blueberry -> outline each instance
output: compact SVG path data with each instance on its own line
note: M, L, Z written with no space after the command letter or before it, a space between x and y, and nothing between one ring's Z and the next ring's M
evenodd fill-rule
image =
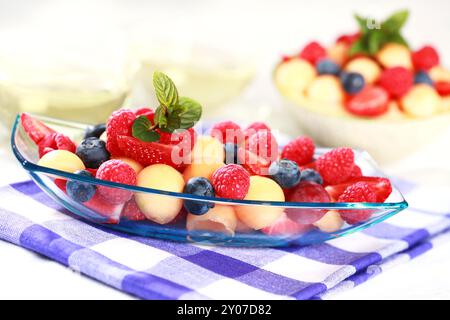
M306 169L301 171L301 181L309 181L317 183L322 185L323 183L323 179L321 175L315 170L311 169Z
M214 197L215 193L212 185L208 179L201 177L194 177L189 180L186 184L184 189L184 193L202 196ZM207 202L203 201L184 200L184 206L186 210L190 213L197 215L202 215L208 212L210 208L214 208L214 203Z
M238 145L233 143L225 143L224 147L225 155L225 160L224 160L226 164L240 164L239 160L238 159Z
M333 61L329 59L322 59L317 62L316 67L317 72L322 75L327 74L335 75L338 76L340 72L340 68L338 64L337 64Z
M94 195L96 191L96 185L86 182L79 181L75 180L68 180L66 186L66 190L68 195L75 201L83 203L89 201ZM85 170L80 170L75 172L75 174L79 175L92 177L91 173Z
M110 154L106 148L106 143L102 140L95 137L91 137L82 141L78 146L76 150L76 155L82 160L86 167L91 168L97 168L104 162L110 159Z
M434 84L431 78L426 71L420 71L415 74L414 83L417 84L427 84L431 86L435 85Z
M269 173L270 177L274 180L283 188L291 188L298 184L300 180L301 174L300 170L297 164L293 161L285 159L274 162L270 165L269 169Z
M87 127L85 132L84 139L86 139L92 137L100 138L100 137L106 129L106 124L98 124L96 125Z
M362 75L358 73L354 72L351 72L347 73L342 73L340 77L341 83L345 91L350 94L355 94L359 92L364 88L365 82L365 81Z

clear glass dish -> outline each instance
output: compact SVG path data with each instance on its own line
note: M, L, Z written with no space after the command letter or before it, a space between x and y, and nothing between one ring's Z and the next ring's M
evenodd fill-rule
M394 187L392 193L385 203L333 203L275 202L265 201L237 200L197 196L189 194L163 191L154 189L121 184L78 175L37 165L38 157L37 147L28 137L22 127L18 115L12 129L11 144L14 155L35 182L52 198L79 218L113 229L141 236L159 238L168 240L206 244L231 246L270 247L296 245L306 245L323 242L328 240L362 230L382 221L405 209L408 205L399 190ZM120 217L121 206L100 206L85 204L74 201L55 183L55 179L83 181L95 185L126 190L135 195L146 195L154 201L172 199L174 204L178 201L192 200L214 204L215 208L220 206L223 210L215 210L216 214L209 221L216 221L208 226L209 230L201 230L203 223L198 223L196 228L188 230L186 219L182 213L171 223L163 225L155 223L149 220L133 221ZM243 208L252 208L252 214L267 214L274 210L301 209L310 211L312 215L319 210L350 210L356 214L362 210L370 210L371 216L367 221L353 225L343 224L340 229L332 232L324 232L315 227L310 227L287 234L269 235L253 230L230 230L230 224L234 228L237 220L228 214ZM43 117L36 117L47 125L68 135L77 141L81 140L86 125L82 124ZM370 176L383 176L374 162L366 152L355 150L356 162L361 168L364 174ZM329 149L317 149L317 155L324 153Z

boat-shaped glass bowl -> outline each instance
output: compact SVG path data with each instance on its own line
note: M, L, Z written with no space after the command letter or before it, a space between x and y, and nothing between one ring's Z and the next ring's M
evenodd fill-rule
M11 144L14 155L38 186L57 202L71 212L75 217L116 230L140 236L157 238L175 241L231 246L268 247L315 244L365 229L384 220L405 209L408 205L399 190L393 186L393 191L385 203L339 203L285 202L240 200L206 197L128 185L101 180L91 177L78 175L37 165L38 153L37 147L24 131L18 115L12 130ZM100 203L89 201L85 203L77 202L67 195L61 181L76 180L92 184L98 188L105 187L129 191L133 196L147 199L153 207L158 207L159 203L170 203L175 207L184 201L206 202L217 210L210 210L205 216L187 217L182 208L179 215L171 222L166 224L159 224L150 220L131 220L120 216L124 205L112 205L107 202ZM278 228L264 232L244 227L234 213L243 209L250 213L256 221L276 211L281 212L300 210L304 214L345 210L347 213L356 214L363 212L370 212L370 218L358 224L351 225L344 223L327 231L313 225L289 228ZM81 141L86 124L70 122L42 117L36 117L47 125L71 137L76 141ZM356 162L366 176L384 176L367 152L355 150ZM316 157L329 149L317 148Z

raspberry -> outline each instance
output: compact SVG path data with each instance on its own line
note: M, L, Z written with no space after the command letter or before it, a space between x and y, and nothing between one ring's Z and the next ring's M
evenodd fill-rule
M326 50L317 42L313 41L308 44L304 47L300 53L300 58L302 58L308 61L314 65L316 64L316 62L322 58L326 57Z
M245 145L245 149L254 154L270 162L275 161L278 157L278 144L273 134L269 131L259 131L248 138Z
M244 132L246 132L250 133L250 135L262 130L265 130L270 132L271 130L269 126L263 122L254 122L248 126L245 130Z
M108 160L101 165L98 169L96 174L96 178L103 180L119 183L130 185L136 185L136 173L132 167L120 160ZM127 190L118 189L118 188L109 187L98 185L98 191L101 196L113 204L120 204L124 203L129 200L132 196L132 192Z
M49 133L40 141L38 145L39 157L41 157L47 153L54 150L66 150L75 153L76 147L73 141L68 137L62 134L58 133Z
M446 96L450 95L450 82L443 81L439 81L435 83L435 87L437 92L442 96Z
M101 222L104 223L115 224L119 223L121 210L122 210L122 204L114 204L104 198L103 198L98 192L94 194L93 198L82 204L94 211L100 215L107 218L107 220Z
M296 162L300 167L312 161L314 153L315 147L313 140L310 138L305 136L303 137L299 137L289 142L283 149L281 155L281 159L288 159Z
M381 75L379 81L381 86L390 94L396 97L400 97L409 91L412 86L414 81L414 77L411 71L403 67L395 67L389 68L384 70Z
M319 157L316 161L316 166L318 171L324 179L325 184L338 184L346 181L350 176L352 172L354 165L354 153L352 149L344 147L339 147L341 148L336 148L326 153Z
M217 123L212 127L211 131L211 135L223 143L231 142L236 144L240 144L243 138L243 134L241 129L239 125L231 121L226 121Z
M136 221L141 221L146 219L146 217L141 211L136 203L134 198L132 198L127 202L126 202L123 208L121 213L121 217L123 217L129 220Z
M261 232L270 236L277 236L298 235L304 233L310 230L312 226L308 224L301 224L294 221L290 219L284 213L273 223L270 225L261 229Z
M181 169L184 165L184 152L181 147L153 142L144 142L132 137L126 136L117 136L117 144L122 154L125 156L133 159L145 166L160 163L169 165L177 169ZM173 154L175 158L171 158Z
M106 128L107 136L107 148L112 156L119 156L123 154L118 146L117 141L117 136L131 136L132 125L136 117L133 111L126 109L120 109L112 113L107 122L107 130Z
M212 177L212 184L214 188L215 192L218 197L234 199L244 199L249 189L250 185L250 176L248 172L241 166L236 164L231 164L224 166L215 171Z
M271 162L249 151L244 148L240 147L238 150L238 162L242 164L245 169L249 171L253 175L268 175L268 172Z
M357 182L356 184L350 185L338 199L338 202L376 202L377 197L370 185L365 182ZM357 209L355 210L339 210L340 215L343 220L350 224L354 224L365 221L370 218L374 210L363 210Z
M439 64L439 56L436 50L431 46L425 46L420 49L412 53L411 56L413 64L416 70L424 70L426 71Z

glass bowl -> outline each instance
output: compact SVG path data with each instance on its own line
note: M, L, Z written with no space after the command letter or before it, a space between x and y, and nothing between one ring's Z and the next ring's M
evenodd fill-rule
M18 116L12 129L11 144L14 155L38 186L57 202L66 208L77 217L112 229L146 237L152 237L176 241L229 246L269 247L296 245L307 245L322 242L362 230L382 221L405 209L408 205L400 192L394 186L392 193L385 203L320 203L238 200L197 196L189 194L165 191L111 182L74 174L37 165L38 157L37 147L23 130ZM194 224L190 218L183 217L183 209L173 223L162 225L149 220L135 221L120 217L123 206L89 201L85 203L79 203L68 196L61 187L61 180L77 180L94 185L98 188L106 187L125 190L134 196L147 198L148 204L157 205L164 202L180 208L182 201L195 201L208 204L218 210L211 210L205 215L196 217L209 217L209 223L199 222ZM337 231L325 232L312 226L292 230L288 233L276 235L267 235L260 231L251 230L240 227L234 214L234 210L243 210L251 209L251 214L258 215L270 214L271 212L297 209L313 214L319 210L328 211L345 209L355 213L370 210L371 216L367 221L353 225L343 224ZM38 116L37 118L49 126L72 137L76 141L81 140L86 125ZM366 152L355 150L356 161L365 175L376 176L384 176L377 168L375 163ZM329 150L320 147L316 152L317 156Z

